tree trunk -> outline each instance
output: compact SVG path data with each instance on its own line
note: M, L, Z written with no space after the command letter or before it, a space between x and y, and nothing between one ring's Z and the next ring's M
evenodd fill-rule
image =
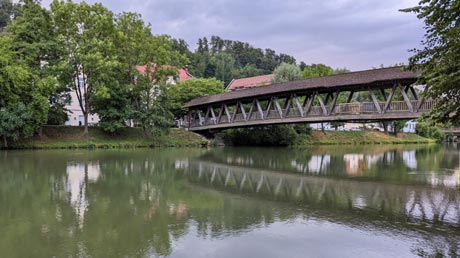
M321 131L324 132L324 125L325 124L321 123Z
M43 126L41 125L39 129L39 130L38 134L41 139L43 136Z
M84 115L84 134L88 134L88 112L85 112Z
M3 135L4 148L8 148L7 139L6 135Z
M386 124L386 122L382 122L383 127L385 134L389 135L388 134L387 122Z

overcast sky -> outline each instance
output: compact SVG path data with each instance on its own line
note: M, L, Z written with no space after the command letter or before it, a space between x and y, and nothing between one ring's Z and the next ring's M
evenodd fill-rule
M360 70L403 62L407 63L407 59L411 55L407 50L419 46L424 33L423 24L412 14L398 12L399 9L415 6L419 0L252 0L98 0L100 1L88 0L89 3L100 2L116 13L127 11L140 13L145 21L151 24L153 34L167 34L187 41L191 49L195 49L198 37L217 35L222 38L247 42L258 48L268 48L294 56L299 64L303 60L308 64L313 63L323 63L333 67L345 67L352 70ZM43 5L48 7L51 0L42 0Z

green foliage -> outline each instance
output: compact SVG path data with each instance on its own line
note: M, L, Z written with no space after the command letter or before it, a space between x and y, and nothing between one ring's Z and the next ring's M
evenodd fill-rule
M302 135L310 135L312 131L312 127L308 124L294 124L293 127L297 134Z
M134 117L135 121L141 125L144 131L152 135L158 136L168 132L168 130L173 124L173 116L170 110L170 106L167 93L167 87L163 85L155 85L148 91L142 92L140 96L143 104L137 107L134 111Z
M6 139L11 138L15 140L21 135L25 137L29 136L43 124L47 121L48 107L47 96L51 89L48 80L39 80L30 68L20 59L18 54L13 48L13 42L10 37L2 36L0 39L0 108L1 112L0 125L0 136L3 136L5 145L7 144Z
M423 20L425 24L425 28L427 32L423 41L423 49L412 49L414 54L409 60L409 69L422 71L418 83L427 85L427 90L426 95L437 100L435 107L431 113L431 118L441 122L451 122L457 125L460 123L460 61L460 17L459 13L460 5L460 0L439 1L435 0L421 0L418 6L406 9L401 11L415 13L419 19Z
M434 139L438 142L442 142L445 138L445 134L444 133L439 127L433 126L428 123L424 121L418 121L416 127L416 133L421 136L424 137Z
M401 132L404 127L405 123L406 125L407 120L396 120L398 121L393 121L392 125L393 129L393 134L396 135L397 135L398 132Z
M84 2L80 3L67 2L54 0L51 5L51 12L54 22L54 29L58 36L57 37L60 53L57 68L60 72L58 78L61 83L74 91L77 95L80 107L84 117L85 134L88 130L88 114L92 112L93 98L97 95L101 95L108 94L108 86L113 83L117 75L116 69L120 64L116 57L114 44L112 40L115 34L115 29L113 13L100 4L90 5Z
M289 125L275 125L273 126L264 126L251 128L235 129L230 129L225 132L223 136L223 140L239 146L287 146L295 144L298 137L298 135L293 127Z
M255 127L250 128L228 129L222 133L222 138L226 143L239 146L293 146L306 140L312 134L312 128L307 124L297 124L293 125L275 125Z
M189 101L195 98L207 96L222 93L224 92L223 82L213 78L209 79L203 79L194 78L179 82L178 84L169 88L168 93L172 114L176 117L181 117L185 115L187 111L183 109L183 105Z
M167 35L152 36L150 25L145 25L139 14L131 13L123 13L115 17L116 36L112 39L120 65L117 69L116 81L108 85L108 95L97 97L95 108L101 119L99 124L104 130L114 133L125 127L128 121L133 120L135 124L144 128L145 132L157 135L165 132L172 124L172 118L169 108L166 92L166 80L171 76L176 76L177 70L169 65L181 66L188 61L186 57L174 49L173 42ZM145 64L146 69L144 74L139 74L135 67L140 64Z
M338 68L334 69L334 74L342 74L351 72L350 70L345 67L341 68Z
M295 64L281 63L274 71L275 78L274 79L274 83L282 83L284 82L298 80L302 78L300 69Z
M128 89L123 85L119 85L118 83L114 83L110 85L109 92L109 96L101 95L95 96L94 103L94 107L98 112L100 120L98 124L103 130L107 132L114 133L119 132L120 129L126 127L127 123L133 116L133 112L131 108L129 108L129 99L125 98L128 96Z
M180 42L182 40L175 40L174 44L176 49L187 55L191 59L190 71L194 76L207 78L214 77L227 82L226 78L221 77L217 68L216 64L211 61L213 57L222 53L226 53L232 57L234 61L233 69L232 73L235 78L247 77L248 72L252 76L263 74L269 74L273 72L275 68L283 62L293 64L296 62L295 58L286 54L277 54L273 49L264 49L256 48L245 42L226 40L216 36L212 36L209 42L206 37L198 39L198 49L193 53L185 48L186 44ZM253 69L254 67L245 67L252 64L257 70Z
M239 78L244 78L257 76L263 74L263 70L258 68L257 67L255 64L248 64L239 70Z
M335 73L333 68L330 67L323 64L313 64L311 65L306 65L304 69L302 71L302 78L308 78L319 77L329 75L331 75ZM339 70L340 72L343 70Z
M61 103L57 103L55 104L50 106L48 113L48 118L46 124L49 125L64 125L67 119L67 113L65 108L63 104Z
M219 80L224 82L224 85L226 85L232 80L233 76L232 72L234 68L235 61L233 57L229 54L227 53L221 52L214 55L211 59L211 63L215 68L215 78Z
M32 113L30 109L24 105L21 101L15 105L5 108L0 108L0 135L3 136L4 143L4 147L8 147L7 138L10 138L16 141L21 134L25 136L31 136L33 133L35 128L33 127L32 120Z
M56 50L57 44L55 40L56 36L53 29L52 22L49 11L40 6L39 2L28 0L29 1L24 1L20 8L21 15L11 22L8 26L9 35L13 41L14 47L21 59L40 76L44 77L49 75L49 65L53 62L56 55Z
M10 20L10 17L12 13L13 9L13 4L11 0L0 0L0 33L4 29Z

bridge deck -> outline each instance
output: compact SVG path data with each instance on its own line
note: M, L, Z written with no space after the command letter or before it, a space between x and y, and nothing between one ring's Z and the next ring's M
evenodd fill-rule
M262 125L297 123L312 123L338 121L363 122L389 120L395 120L414 119L419 117L425 112L431 111L435 104L434 100L425 100L423 96L420 98L417 91L412 84L416 81L416 73L402 71L400 67L395 67L322 77L260 87L195 99L183 106L189 109L186 126L193 131ZM358 98L360 102L351 102L356 94L360 94ZM362 96L366 96L371 102L364 102Z

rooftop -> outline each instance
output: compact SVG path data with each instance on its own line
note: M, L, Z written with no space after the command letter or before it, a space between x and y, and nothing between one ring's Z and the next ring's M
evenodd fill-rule
M256 96L262 97L277 94L296 92L302 92L315 90L320 91L328 90L332 88L336 89L373 87L375 88L392 85L397 82L402 83L402 82L411 84L415 82L419 73L415 73L410 71L403 71L401 67L392 67L390 68L385 68L346 73L320 77L269 85L262 87L257 87L204 97L194 99L184 105L184 107L191 107L239 99L250 98Z
M165 65L161 67L165 68L176 69L177 71L177 76L179 81L182 81L193 77L187 70L182 68L178 68L174 66ZM141 74L145 74L147 67L148 66L137 65L136 68L137 71ZM150 69L154 70L156 65L157 64L152 64L152 68Z
M266 75L263 75L245 78L236 79L232 80L228 86L227 85L227 90L228 90L232 91L245 89L254 87L270 85L272 82L274 78L274 74L270 74Z

